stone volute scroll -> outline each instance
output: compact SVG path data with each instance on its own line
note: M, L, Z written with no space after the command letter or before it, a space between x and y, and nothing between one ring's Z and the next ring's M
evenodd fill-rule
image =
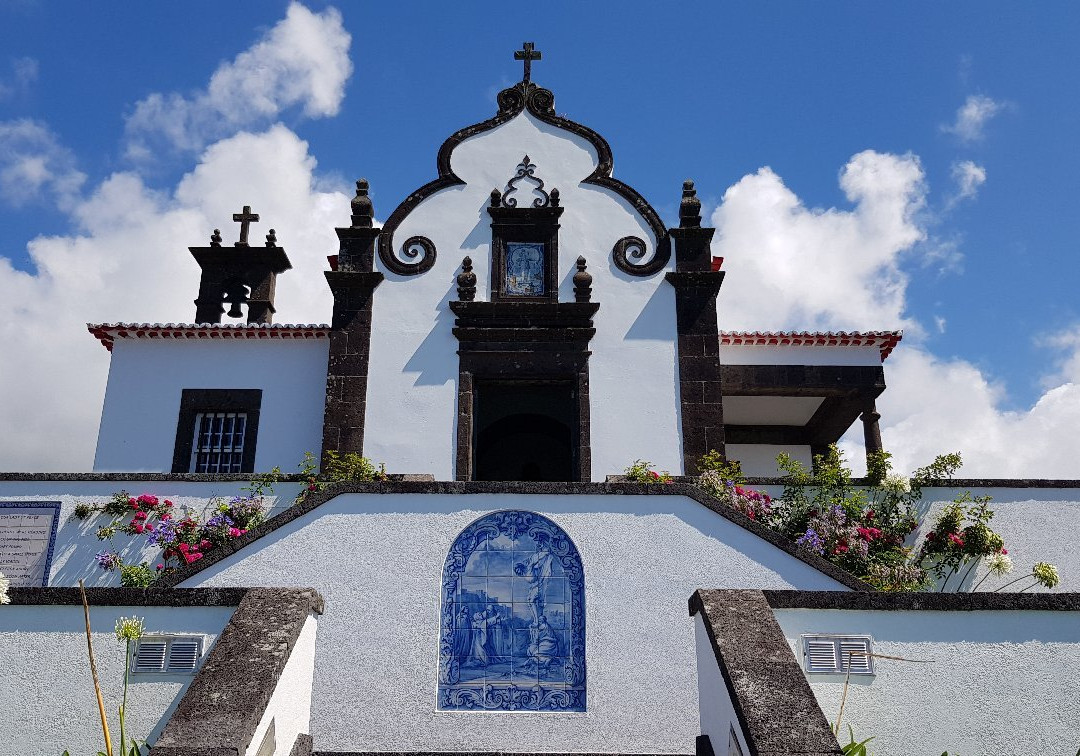
M623 272L635 276L650 276L665 268L671 257L671 242L665 225L656 211L642 195L633 188L612 176L613 158L610 145L600 134L588 127L556 114L553 91L536 85L531 78L531 62L541 60L541 52L529 41L514 53L514 59L524 62L523 80L497 93L497 112L493 117L461 129L450 136L440 147L437 158L438 176L409 195L387 218L378 242L378 258L388 270L399 275L418 275L432 268L436 257L436 245L426 236L412 236L399 245L395 240L396 231L415 208L438 191L466 184L451 168L451 157L455 149L468 139L506 123L526 111L541 122L569 132L589 142L596 151L597 163L592 172L581 180L581 184L603 187L623 198L641 217L648 228L650 238L626 237L617 241L613 249L614 264ZM492 197L491 208L501 207L502 192L497 190Z
M284 250L278 246L276 233L272 228L266 238L265 247L251 246L248 241L250 224L259 221L259 215L245 205L240 213L233 214L233 220L241 225L239 238L232 247L223 247L220 229L214 229L209 247L189 247L190 251L202 269L195 319L197 323L218 324L224 315L233 318L242 318L247 307L246 323L270 324L276 309L274 303L277 275L291 268L291 264Z

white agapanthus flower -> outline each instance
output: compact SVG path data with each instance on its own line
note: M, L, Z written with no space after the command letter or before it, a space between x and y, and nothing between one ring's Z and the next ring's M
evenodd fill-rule
M987 558L987 567L990 574L997 576L1003 576L1013 571L1013 564L1011 559L1007 554L999 553L994 554Z
M144 628L144 620L134 615L130 618L122 617L118 618L116 622L115 631L117 639L122 642L137 640L142 636Z
M8 590L10 586L10 580L0 571L0 605L9 604L10 602L10 598L8 594Z
M903 476L895 474L891 474L886 476L882 487L889 491L900 494L910 493L910 483L909 479Z

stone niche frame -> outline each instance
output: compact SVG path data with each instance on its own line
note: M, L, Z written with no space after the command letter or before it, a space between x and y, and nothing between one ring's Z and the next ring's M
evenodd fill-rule
M591 479L591 460L588 359L591 354L587 347L595 331L591 320L600 304L589 302L556 302L520 300L495 302L451 301L450 308L458 316L453 332L459 341L458 409L457 418L455 480L472 481L474 472L475 434L474 400L477 383L490 380L522 383L569 382L575 391L578 428L575 481L586 482Z
M559 262L558 243L559 217L564 209L557 206L530 208L489 206L488 211L492 218L491 273L490 301L531 301L558 302L559 286L558 267ZM544 294L537 296L507 294L506 289L508 243L538 243L544 245Z
M196 416L201 412L243 412L247 414L241 468L242 473L253 473L257 441L262 394L262 389L182 389L172 467L172 473L190 473Z

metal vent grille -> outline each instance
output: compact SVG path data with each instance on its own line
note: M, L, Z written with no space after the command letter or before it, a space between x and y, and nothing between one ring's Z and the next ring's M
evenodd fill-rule
M801 635L805 672L810 673L846 673L850 670L850 674L873 674L872 636L822 635Z
M163 640L153 640L145 638L140 640L133 656L132 672L140 673L145 672L161 672L165 661L167 642Z
M132 659L131 672L136 673L188 673L194 671L202 654L203 638L188 636L146 635L138 641Z

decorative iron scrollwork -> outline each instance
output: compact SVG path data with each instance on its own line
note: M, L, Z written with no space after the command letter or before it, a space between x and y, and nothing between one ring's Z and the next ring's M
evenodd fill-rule
M530 157L526 154L523 159L516 167L516 174L508 182L501 198L502 204L508 207L517 207L518 203L516 198L509 196L518 190L517 183L526 178L530 179L537 184L531 188L541 196L535 198L532 203L533 208L547 207L551 200L550 196L544 189L544 182L535 175L536 165L530 161Z
M401 255L412 260L420 259L415 262L407 262L398 258L393 251L380 246L379 251L380 259L390 271L399 275L416 275L424 272L432 268L437 256L435 245L431 240L423 236L414 236L409 238L402 244Z
M625 273L636 276L650 276L663 269L670 257L670 249L666 255L657 250L647 262L632 262L643 260L646 256L648 249L645 241L635 236L629 236L619 239L615 244L613 250L613 260L616 266ZM668 244L667 235L661 238L661 244Z

